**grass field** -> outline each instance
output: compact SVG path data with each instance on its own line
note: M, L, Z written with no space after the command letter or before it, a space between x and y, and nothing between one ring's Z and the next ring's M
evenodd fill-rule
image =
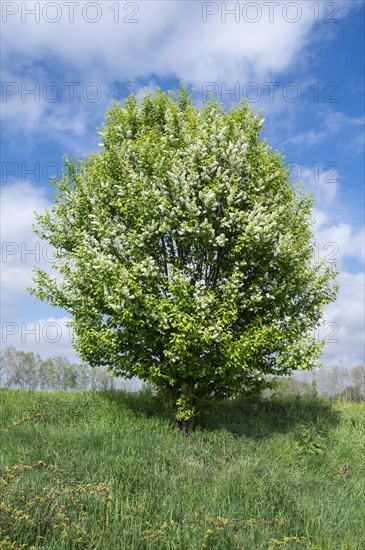
M59 392L52 393L0 390L1 449L0 498L0 549L41 548L58 550L78 548L108 550L117 549L208 549L221 550L240 549L299 548L365 550L365 404L298 400L265 400L228 402L212 410L196 432L187 438L170 423L164 410L147 391L138 394L77 392L73 393Z

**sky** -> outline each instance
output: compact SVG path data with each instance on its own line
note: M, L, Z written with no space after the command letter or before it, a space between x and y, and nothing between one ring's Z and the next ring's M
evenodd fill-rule
M40 213L52 205L52 178L61 174L63 155L80 156L98 149L97 128L101 126L107 107L133 93L140 96L144 89L176 89L181 81L194 89L196 106L204 104L210 94L227 106L246 98L255 110L261 109L265 118L265 138L274 148L283 152L292 172L293 182L300 182L317 198L314 209L316 245L313 258L338 259L340 270L338 299L328 307L315 337L325 340L323 359L325 369L336 365L347 368L364 363L364 6L363 0L327 1L257 1L229 2L184 0L106 1L1 1L1 58L2 72L1 109L2 124L1 137L1 347L10 345L43 356L63 355L77 361L72 342L72 335L67 325L68 313L38 300L26 291L32 283L32 266L52 270L52 253L46 242L39 241L32 231L35 211Z

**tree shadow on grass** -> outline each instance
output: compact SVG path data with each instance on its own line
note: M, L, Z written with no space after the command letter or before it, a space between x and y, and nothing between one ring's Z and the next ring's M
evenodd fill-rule
M240 398L218 402L210 406L205 415L198 419L197 431L208 431L225 430L239 437L243 436L258 439L268 438L276 433L288 433L299 427L309 427L322 433L326 433L337 425L340 419L340 412L334 409L330 402L322 399L305 397L297 398L257 398L248 399ZM171 422L169 412L168 405L155 396L149 391L143 391L139 393L132 393L116 391L103 392L103 396L109 400L127 408L138 417L152 418L152 417Z
M110 390L99 392L100 397L105 398L109 402L128 409L136 415L148 418L151 417L157 417L163 419L169 419L167 404L159 402L149 389L143 389L138 392L132 392L125 390L115 389L117 390Z
M337 425L340 419L340 412L335 410L330 403L323 400L311 398L294 398L271 399L267 398L245 399L241 398L233 401L222 402L212 409L202 420L200 429L210 431L220 429L224 429L238 436L244 436L256 439L266 438L276 433L287 433L293 431L299 426L313 428L319 432L326 433Z

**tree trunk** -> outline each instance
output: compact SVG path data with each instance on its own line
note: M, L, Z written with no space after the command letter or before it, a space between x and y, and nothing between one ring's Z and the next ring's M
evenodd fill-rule
M167 392L169 400L171 404L171 418L186 435L188 435L193 432L196 426L196 415L186 420L176 420L176 414L177 410L176 403L178 395L178 391L171 385L167 385ZM187 392L189 408L192 409L194 408L196 403L195 388L194 389L195 383L194 378L190 378L184 382L187 384Z
M172 421L176 423L176 392L173 386L172 386L168 384L167 387L167 392L168 398L170 402L170 416Z
M193 378L189 378L187 381L187 395L188 399L189 409L195 409L195 382ZM184 431L185 435L191 434L194 430L196 426L196 417L194 411L194 416L186 420L180 421L180 429Z
M184 432L185 435L189 435L195 430L196 424L196 417L194 416L187 420L179 421L179 425L180 429Z

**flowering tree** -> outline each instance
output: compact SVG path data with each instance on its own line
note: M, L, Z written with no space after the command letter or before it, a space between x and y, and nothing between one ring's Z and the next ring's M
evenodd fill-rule
M254 115L245 101L228 111L212 100L199 110L192 104L190 93L182 86L177 93L146 93L138 103L134 95L109 110L100 133L100 151L79 160L66 159L63 177L56 184L55 204L46 214L37 216L39 236L48 240L56 249L56 263L62 278L52 278L41 270L36 270L34 295L70 312L76 337L76 347L82 358L94 366L107 365L116 375L137 376L165 390L171 402L175 418L186 431L192 430L201 400L231 396L242 390L257 392L269 384L265 374L288 374L294 369L306 369L317 365L323 343L315 341L312 331L320 322L325 305L334 300L336 294L335 267L313 262L312 199L293 186L282 156L260 138L263 119Z

